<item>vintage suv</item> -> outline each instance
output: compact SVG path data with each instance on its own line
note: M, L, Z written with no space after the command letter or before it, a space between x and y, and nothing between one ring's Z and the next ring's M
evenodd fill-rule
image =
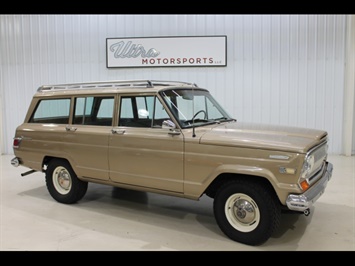
M259 245L267 241L280 224L281 212L285 210L308 214L311 206L323 193L332 174L333 166L327 160L328 136L326 131L291 127L242 123L231 117L206 90L192 83L168 81L128 80L118 81L82 83L41 86L33 98L23 124L17 127L13 143L15 157L10 161L15 167L21 165L31 169L22 176L38 171L45 173L46 185L51 196L58 202L69 204L77 202L85 196L89 182L198 200L205 194L214 199L213 208L216 221L222 232L232 240L249 245Z

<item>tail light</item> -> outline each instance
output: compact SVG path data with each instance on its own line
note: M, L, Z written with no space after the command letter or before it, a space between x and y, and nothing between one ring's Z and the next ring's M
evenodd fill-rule
M19 148L20 144L22 140L22 137L17 137L13 139L13 148Z

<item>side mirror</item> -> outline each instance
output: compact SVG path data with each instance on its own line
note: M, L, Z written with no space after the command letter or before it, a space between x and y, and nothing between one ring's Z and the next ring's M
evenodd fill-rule
M164 120L162 124L162 128L175 129L176 127L176 125L170 120Z

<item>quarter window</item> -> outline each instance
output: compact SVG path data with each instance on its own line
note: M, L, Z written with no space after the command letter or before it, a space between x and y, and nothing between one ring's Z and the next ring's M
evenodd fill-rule
M29 122L32 123L48 123L65 124L69 123L70 103L70 99L44 99L39 102Z

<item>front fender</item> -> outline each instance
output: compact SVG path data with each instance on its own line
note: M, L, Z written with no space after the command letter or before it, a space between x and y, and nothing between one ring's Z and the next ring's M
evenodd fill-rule
M226 174L237 177L238 175L249 176L255 176L263 178L269 182L274 189L279 199L283 203L285 203L287 197L290 192L298 193L299 191L297 184L281 183L279 182L273 172L268 169L260 167L254 166L250 166L234 164L225 164L217 167L206 178L200 182L191 182L187 181L185 185L185 191L186 197L191 198L200 198L213 181L219 178L221 175Z

